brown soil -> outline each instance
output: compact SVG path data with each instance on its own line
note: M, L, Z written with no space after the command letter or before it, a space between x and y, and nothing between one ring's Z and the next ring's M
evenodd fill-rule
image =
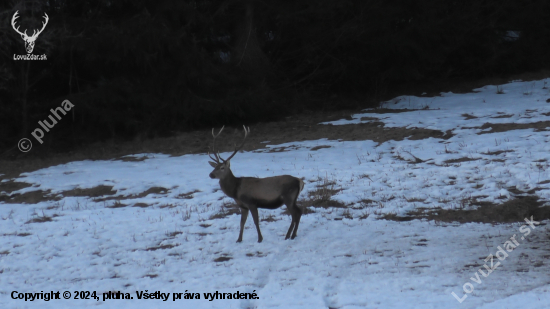
M384 219L398 221L410 221L416 219L423 219L447 222L453 222L466 223L470 222L487 223L499 223L524 222L524 219L533 217L534 221L540 221L550 219L550 207L544 207L535 196L519 196L501 204L497 204L486 202L475 202L472 204L479 207L474 210L446 210L442 209L430 210L424 208L415 210L409 213L405 216L398 216L394 214L389 214L380 218Z
M479 134L485 134L490 133L503 132L512 130L525 129L529 129L531 128L536 130L534 131L547 131L546 127L550 127L550 121L539 121L541 122L529 123L502 123L498 124L492 123L486 123L478 128L483 129L491 128L491 130L478 133Z

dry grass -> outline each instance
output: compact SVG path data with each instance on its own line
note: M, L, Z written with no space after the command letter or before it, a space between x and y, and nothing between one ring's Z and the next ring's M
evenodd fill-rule
M221 211L213 215L209 218L210 220L214 219L218 219L225 218L234 214L240 214L241 212L239 206L235 203L224 203L221 208Z

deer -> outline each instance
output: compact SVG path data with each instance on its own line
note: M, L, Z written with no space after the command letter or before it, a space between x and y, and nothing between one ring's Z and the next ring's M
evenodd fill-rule
M235 145L234 151L227 159L223 159L215 147L216 138L220 135L225 126L221 128L218 134L214 134L214 127L212 130L213 141L212 150L214 156L208 152L210 159L209 164L215 169L208 175L212 179L219 179L219 185L224 194L233 199L241 210L240 231L237 243L242 242L243 232L249 211L251 213L258 235L258 243L261 243L263 239L259 226L258 209L276 209L285 204L291 215L292 219L290 226L284 240L296 238L302 212L296 204L297 199L304 186L304 182L300 179L289 175L282 175L264 178L248 177L235 177L230 168L230 161L243 146L250 131L243 124L244 132L244 138L242 142L239 146Z
M12 27L17 33L21 35L22 38L25 42L25 47L28 54L31 54L33 50L35 45L35 41L40 33L42 33L42 32L46 26L49 20L48 14L44 13L45 17L44 15L45 22L42 22L43 25L41 30L37 31L38 30L33 30L33 34L29 37L26 33L27 29L23 33L19 31L19 25L16 29L16 19L19 18L18 13L18 11L16 11L13 16L11 22Z

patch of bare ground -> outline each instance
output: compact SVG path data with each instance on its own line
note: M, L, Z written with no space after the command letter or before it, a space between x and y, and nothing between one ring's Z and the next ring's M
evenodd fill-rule
M124 204L117 200L118 201L115 201L113 205L105 206L107 208L121 208L129 206L126 204Z
M125 156L114 159L115 160L119 160L125 162L140 162L145 160L149 158L148 156L135 157L133 156Z
M361 117L360 120L363 121L378 121L379 119L380 118L372 117Z
M174 238L178 235L182 234L184 232L178 231L173 231L175 232L166 233L166 235L170 238Z
M452 159L444 161L444 163L449 164L459 163L464 162L480 160L480 158L475 158L461 157L463 158L453 159Z
M15 233L2 234L1 236L15 236L24 237L32 235L32 234L24 232L22 233L17 233L13 232Z
M0 195L0 202L3 202L13 204L35 204L46 201L57 201L61 199L60 197L56 197L51 195L51 191L49 190L45 191L41 190L35 190L37 191L32 191L24 193L17 193L9 195Z
M504 118L510 118L514 116L515 115L511 114L497 113L501 115L490 117L491 118L495 119Z
M176 198L183 199L193 199L195 193L202 192L199 190L195 190L185 193L183 193L177 196Z
M297 201L297 205L303 208L305 214L307 211L307 206L327 208L330 207L334 207L343 208L347 207L344 203L337 201L331 198L343 189L336 187L336 181L328 179L328 177L320 179L316 189L308 192L308 198Z
M546 127L550 127L550 121L539 121L541 122L525 123L497 123L499 124L491 123L486 123L482 125L479 129L486 129L491 128L491 131L485 131L477 133L478 135L490 133L504 132L513 130L526 129L535 129L535 131L547 131Z
M278 221L281 219L277 219L274 215L270 214L266 216L261 218L260 221L263 222L273 222Z
M494 152L488 151L484 153L480 153L482 154L487 155L499 155L503 153L514 152L514 150L501 150L497 151L492 151Z
M52 217L46 216L38 216L26 222L25 223L25 224L34 223L41 223L54 221L52 219Z
M524 222L524 219L533 217L536 221L541 221L546 219L550 219L550 207L541 206L543 203L539 201L537 197L533 196L518 196L513 199L507 201L501 204L497 204L489 202L481 202L473 201L471 205L478 206L477 209L472 210L456 209L433 209L419 208L406 214L406 216L398 216L394 214L388 214L381 217L383 219L398 221L410 221L416 219L424 219L445 222L452 222L467 223L471 222L486 223L499 223Z
M316 146L311 148L311 149L309 150L314 151L325 148L331 148L331 146L325 145L319 145L321 146Z
M265 257L266 255L266 254L259 251L254 252L256 253L247 253L246 256L251 257Z
M152 187L147 190L141 193L132 195L122 196L115 196L99 198L94 199L94 201L98 202L105 201L114 200L121 201L119 200L132 199L141 198L145 197L150 194L166 194L171 190L161 187Z
M232 257L231 257L227 254L222 254L222 255L213 260L213 261L218 263L219 262L223 262L228 261L232 259Z
M139 202L141 203L136 203L132 206L135 207L137 207L144 208L152 206L149 204L143 203Z
M113 186L110 186L100 185L95 187L82 189L83 188L76 188L71 190L63 191L61 194L65 197L99 197L107 195L114 195L117 191L112 190Z
M225 218L234 214L240 214L241 212L239 206L235 203L224 203L221 208L220 212L217 213L213 215L209 218L210 220L214 219L218 219Z
M9 181L0 182L0 193L3 193L8 195L15 191L17 191L31 186L32 185L27 183L21 182L17 182L13 180L9 180ZM6 196L4 195L0 195L0 199L2 196ZM0 201L2 201L1 198Z
M466 119L465 120L477 119L479 117L465 113L460 116L462 116Z
M160 245L153 247L146 248L145 251L149 251L164 250L173 248L177 246L178 245L171 244L167 244L165 245Z

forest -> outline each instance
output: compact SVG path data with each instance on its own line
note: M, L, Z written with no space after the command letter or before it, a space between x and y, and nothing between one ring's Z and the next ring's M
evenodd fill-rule
M455 1L419 0L225 0L221 1L157 0L80 0L1 1L0 15L0 154L13 150L21 137L29 137L32 131L67 99L75 106L44 137L43 147L62 152L97 141L142 139L173 135L179 132L218 126L276 120L302 111L376 107L383 100L419 85L430 85L550 69L550 2L546 0L465 0ZM16 29L29 35L41 29L31 54L44 60L23 60L21 55L28 55L22 36Z

